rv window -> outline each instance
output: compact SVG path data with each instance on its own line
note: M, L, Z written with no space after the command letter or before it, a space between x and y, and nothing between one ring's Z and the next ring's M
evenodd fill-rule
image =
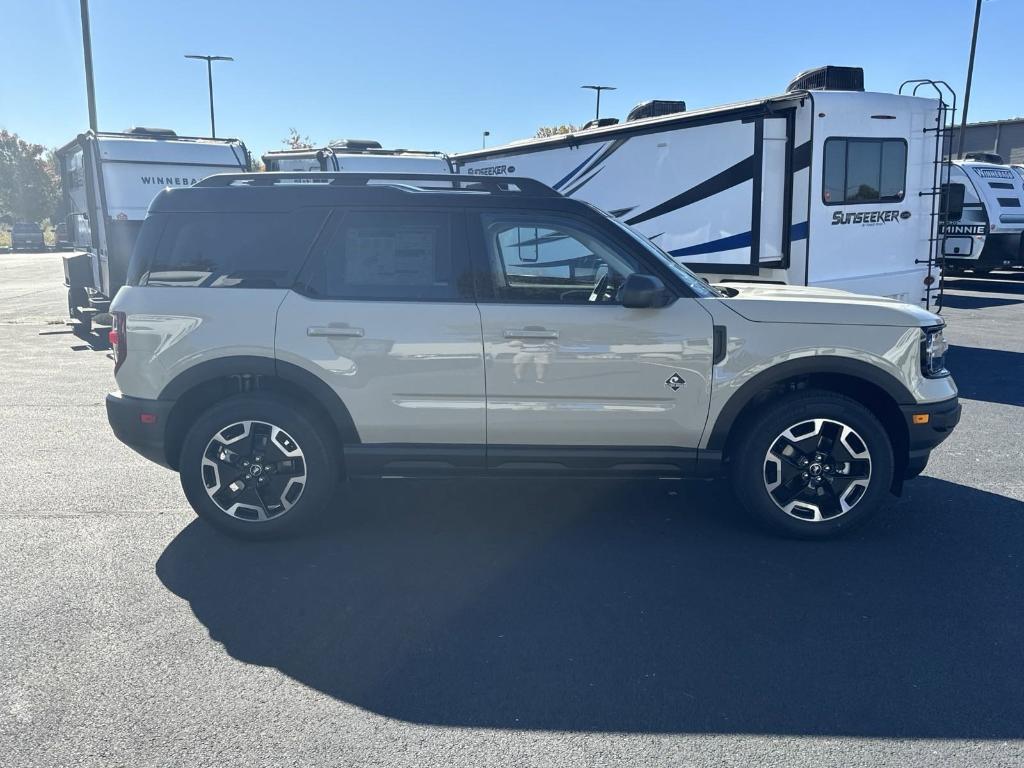
M907 143L902 139L830 138L825 141L824 153L823 188L822 194L824 203L828 205L851 204L901 201L904 197L907 153Z
M462 279L453 254L450 216L446 213L430 211L352 211L341 219L318 252L305 286L310 295L316 298L409 301L434 300L459 300L464 291L471 291L470 280Z
M322 209L302 209L291 213L196 213L168 216L163 235L147 271L142 277L142 283L149 286L171 287L260 288L288 288L302 264L326 214Z
M616 304L619 287L628 275L641 270L635 260L583 228L547 214L528 215L495 213L483 215L483 231L489 254L489 262L495 296L498 300L575 304L599 303Z

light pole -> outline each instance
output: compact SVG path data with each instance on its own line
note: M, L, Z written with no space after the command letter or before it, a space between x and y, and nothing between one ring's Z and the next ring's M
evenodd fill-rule
M205 60L208 68L208 78L211 126L211 137L216 138L213 90L212 69L212 61L234 61L233 57L212 55L185 55L185 58L192 59Z
M486 130L482 132L482 148L486 148L486 142L487 138L490 134L490 132Z
M982 0L976 0L976 7L967 74L964 97L964 106L962 114L958 140L958 153L962 158L964 155L964 145L968 115L968 110L972 81L977 39L978 34L981 11Z
M98 129L97 122L93 74L90 23L88 0L80 0L80 9L83 43L84 58L90 130L95 133Z
M596 99L595 120L599 122L600 116L600 107L601 91L606 90L614 90L617 88L613 86L597 85L582 85L581 89L590 89L596 91Z

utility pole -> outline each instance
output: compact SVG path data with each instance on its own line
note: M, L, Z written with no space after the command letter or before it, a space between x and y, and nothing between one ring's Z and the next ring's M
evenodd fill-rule
M213 88L212 69L212 61L234 61L233 57L214 55L185 55L185 58L201 60L206 60L208 72L209 103L210 107L211 137L216 138Z
M490 132L486 130L482 132L482 148L486 148L486 141L488 136L490 136Z
M964 97L964 103L958 140L958 153L960 157L964 157L964 145L968 115L968 111L972 82L977 40L981 13L982 0L976 0L976 7L970 51Z
M97 124L92 59L91 37L88 0L80 0L80 9L83 43L83 47L89 117L89 129L95 133L98 129Z
M601 92L604 90L616 90L616 87L612 86L598 85L582 85L581 89L590 89L596 91L596 98L595 121L600 121L600 108Z

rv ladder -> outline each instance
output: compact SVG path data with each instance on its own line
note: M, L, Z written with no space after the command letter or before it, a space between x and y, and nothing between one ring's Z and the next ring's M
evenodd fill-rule
M945 81L927 79L907 80L901 84L897 93L916 96L921 88L932 89L938 97L939 105L936 115L934 128L924 127L924 134L935 133L931 189L921 190L919 195L931 197L930 226L927 260L917 259L915 263L927 263L928 269L924 302L926 309L932 309L932 295L935 271L939 271L938 292L935 311L941 312L944 293L944 276L945 270L942 225L948 216L949 206L949 195L944 193L944 187L949 184L951 161L950 156L952 148L950 140L955 124L957 105L956 93Z

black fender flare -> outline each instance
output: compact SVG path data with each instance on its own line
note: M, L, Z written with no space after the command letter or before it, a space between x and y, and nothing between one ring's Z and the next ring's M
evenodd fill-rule
M891 374L869 363L856 359L823 355L811 355L806 357L792 359L775 365L755 375L741 386L728 400L718 415L710 431L707 446L708 450L723 450L734 425L746 406L758 395L774 386L791 379L814 374L839 375L866 382L885 392L898 405L911 405L916 403L914 396L906 386Z
M176 401L196 387L213 380L249 375L264 376L284 381L311 397L329 416L344 443L359 443L360 439L350 413L339 395L329 385L316 375L296 365L267 356L253 355L240 355L213 359L195 365L180 373L167 384L158 396L159 400Z

